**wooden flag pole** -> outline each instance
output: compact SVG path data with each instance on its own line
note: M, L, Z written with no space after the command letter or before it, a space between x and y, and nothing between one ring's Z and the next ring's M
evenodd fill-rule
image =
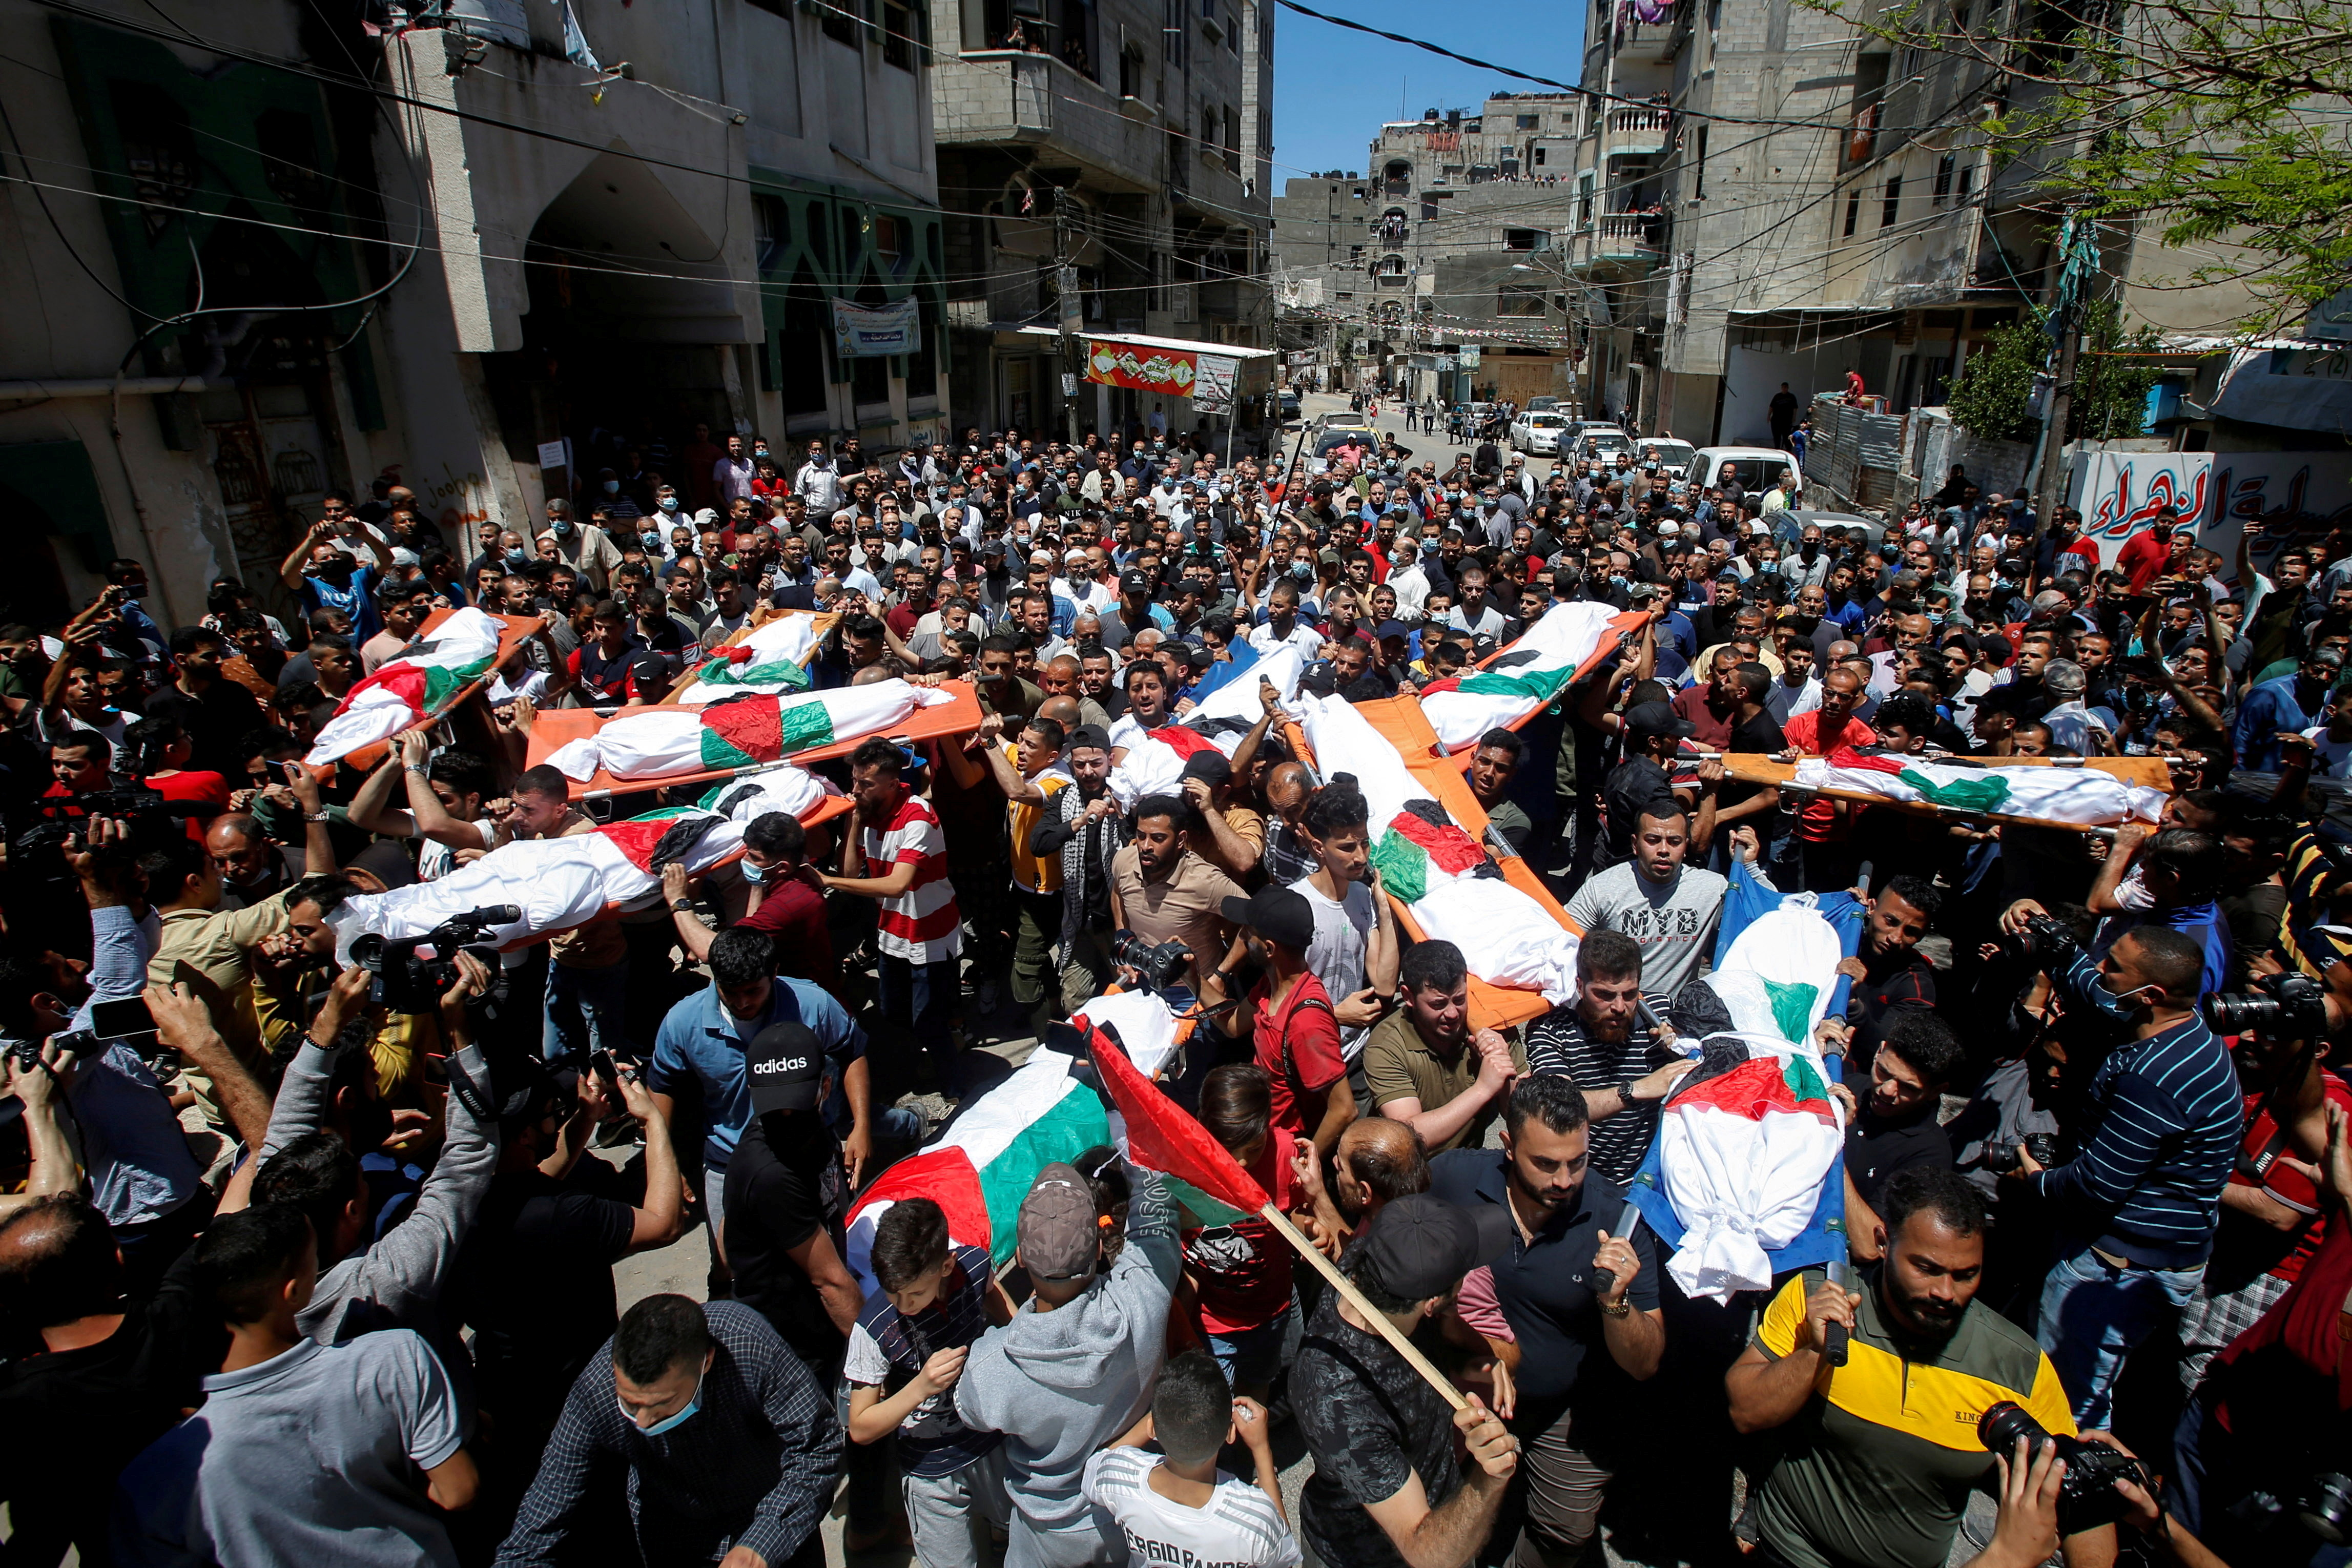
M1468 1408L1468 1401L1385 1314L1372 1306L1360 1291L1271 1199L1258 1211L1324 1278L1360 1315L1456 1411Z

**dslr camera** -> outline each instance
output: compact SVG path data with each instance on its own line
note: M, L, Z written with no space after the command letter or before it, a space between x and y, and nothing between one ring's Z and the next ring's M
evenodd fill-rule
M2236 1035L2257 1031L2278 1039L2319 1039L2328 1031L2325 989L2320 983L2300 973L2287 973L2252 980L2247 993L2210 994L2203 999L2202 1009L2207 1026L2217 1033Z
M2027 916L2023 932L2004 938L2004 945L2011 954L2030 961L2037 967L2056 972L2070 964L2080 946L2074 934L2065 925L2045 913Z
M372 997L389 1011L410 1014L436 1011L443 994L457 978L457 952L467 949L489 966L495 977L503 974L494 946L481 941L490 930L522 919L519 905L485 906L452 918L420 936L392 941L372 931L354 940L350 952L353 962L374 976Z
M2128 1480L2153 1493L2153 1483L2141 1461L2115 1448L2069 1436L2053 1436L2017 1403L2003 1400L1989 1406L1979 1418L1978 1432L1988 1451L2009 1457L2020 1437L2027 1440L2032 1453L2044 1441L2052 1441L2066 1468L2057 1501L2061 1534L2070 1535L2118 1521L2130 1507L2116 1488L2116 1482Z
M1130 930L1122 929L1113 932L1112 952L1115 963L1135 970L1143 988L1159 994L1181 985L1192 966L1192 953L1181 941L1149 944Z
M1980 1157L1980 1163L1984 1169L1996 1174L2003 1174L2021 1169L2018 1144L2006 1142L1987 1142ZM2057 1137L2050 1132L2025 1135L2021 1141L2026 1152L2040 1165L2046 1169L2059 1164Z

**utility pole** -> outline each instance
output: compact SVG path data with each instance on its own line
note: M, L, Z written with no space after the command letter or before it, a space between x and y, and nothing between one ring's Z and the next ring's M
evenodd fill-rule
M1060 189L1055 188L1055 235L1058 324L1066 445L1074 449L1078 445L1080 422L1076 398L1082 381L1081 348L1077 335L1082 321L1076 268L1071 262L1067 207Z
M2040 514L2045 524L2063 499L2055 493L2063 465L2063 454L2075 380L2081 335L2080 301L2076 301L2060 324L2061 333L2054 378L2051 392L2049 420L2034 493Z

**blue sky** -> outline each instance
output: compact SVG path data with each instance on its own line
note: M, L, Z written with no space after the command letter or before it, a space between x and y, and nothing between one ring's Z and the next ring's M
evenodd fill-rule
M1273 173L1277 193L1285 180L1309 172L1364 169L1368 143L1382 121L1401 117L1416 119L1427 109L1474 109L1490 93L1503 90L1551 91L1454 62L1418 48L1341 28L1286 9L1277 9ZM1583 32L1582 5L1532 6L1496 4L1412 4L1405 0L1301 0L1316 8L1568 83L1577 79Z

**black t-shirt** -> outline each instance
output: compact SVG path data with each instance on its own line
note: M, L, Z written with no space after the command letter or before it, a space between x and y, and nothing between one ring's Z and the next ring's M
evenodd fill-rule
M1847 1125L1844 1167L1857 1192L1874 1210L1878 1210L1886 1183L1899 1172L1916 1166L1952 1167L1951 1139L1937 1121L1937 1106L1931 1102L1909 1118L1894 1121L1882 1120L1870 1111L1867 1084L1857 1084L1856 1091L1864 1110Z
M818 1115L795 1113L787 1124L790 1136L781 1152L771 1142L767 1117L751 1120L729 1163L725 1184L724 1246L736 1278L735 1299L759 1310L804 1363L837 1363L847 1340L835 1325L814 1284L789 1255L822 1229L829 1233L836 1251L846 1257L845 1222L847 1206L838 1142Z
M14 1527L5 1559L47 1563L60 1559L68 1542L79 1546L83 1563L108 1563L109 1514L117 1477L128 1463L204 1400L200 1377L217 1368L227 1346L226 1335L194 1300L192 1247L165 1273L154 1296L131 1307L114 1334L77 1351L28 1353L0 1367L0 1428L12 1436L9 1461L0 1468L0 1500L10 1505Z
M1601 852L1595 858L1594 870L1604 869L1631 858L1630 836L1642 806L1672 797L1671 783L1665 771L1647 756L1633 756L1621 763L1609 773L1601 791L1607 816L1607 827Z
M458 1258L455 1297L462 1321L476 1331L472 1348L486 1407L520 1419L521 1405L542 1405L541 1415L552 1418L579 1373L617 1328L618 1317L612 1266L628 1252L635 1224L633 1205L595 1192L593 1180L610 1167L590 1159L569 1180L557 1180L533 1169L495 1175Z
M1889 1015L1900 1007L1934 1007L1937 996L1934 965L1915 948L1892 958L1874 958L1865 951L1861 954L1865 975L1850 988L1847 1016L1854 1032L1848 1060L1865 1066L1874 1058L1885 1034Z
M1321 1562L1354 1568L1402 1568L1403 1559L1365 1507L1393 1496L1416 1473L1433 1510L1453 1495L1462 1485L1451 1412L1443 1399L1380 1336L1349 1326L1339 1314L1337 1292L1326 1292L1309 1321L1291 1371L1292 1405L1317 1465L1303 1489L1297 1533Z
M1735 723L1725 749L1731 753L1775 753L1786 748L1785 735L1769 709L1759 709L1755 717ZM1718 808L1739 805L1754 796L1763 786L1726 779L1718 787ZM1769 813L1757 817L1742 819L1742 824L1762 829L1769 825Z

